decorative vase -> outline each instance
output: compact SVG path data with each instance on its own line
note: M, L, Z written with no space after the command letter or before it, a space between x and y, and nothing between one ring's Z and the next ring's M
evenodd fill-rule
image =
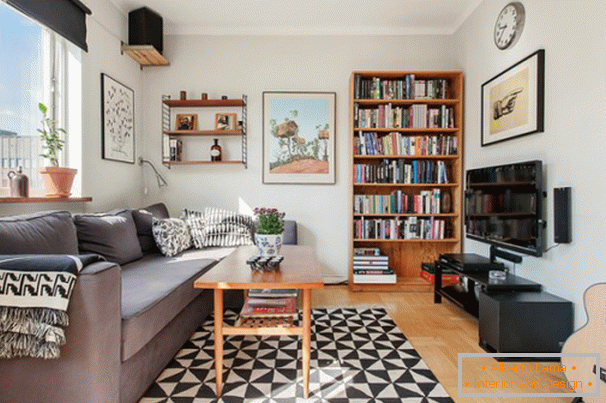
M46 197L59 198L66 198L70 196L74 178L77 172L77 169L51 166L40 168L40 172L43 180L46 192Z
M278 256L279 252L282 245L283 234L255 234L255 242L261 256L267 257Z

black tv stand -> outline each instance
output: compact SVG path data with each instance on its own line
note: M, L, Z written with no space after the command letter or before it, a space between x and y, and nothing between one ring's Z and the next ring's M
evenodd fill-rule
M507 273L504 280L494 280L489 277L489 270L504 269L503 265L477 255L469 254L444 254L435 262L434 303L440 303L445 297L479 319L479 344L485 351L503 353L560 353L561 345L573 331L571 302L542 291L541 284ZM467 278L467 287L453 286L442 287L442 272L448 268ZM477 283L481 289L476 298L475 288ZM470 269L464 262L474 262ZM508 252L498 251L497 255Z

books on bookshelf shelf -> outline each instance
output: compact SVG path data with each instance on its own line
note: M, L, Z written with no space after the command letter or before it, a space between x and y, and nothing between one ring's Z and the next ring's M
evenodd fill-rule
M449 91L449 84L447 80L441 79L417 80L414 74L405 74L401 78L391 79L384 79L377 77L363 77L359 75L355 76L354 87L354 99L446 99Z
M437 240L447 239L449 231L448 224L445 220L432 217L423 218L419 217L414 217L387 219L378 219L361 217L354 219L354 237L357 239L366 239L370 240L375 239L387 240L408 239Z
M182 155L183 143L180 139L170 138L169 141L169 161L182 161Z
M248 297L245 302L240 315L245 318L252 317L272 317L281 316L296 317L297 313L296 308L296 297L280 298L254 298Z
M418 129L431 128L454 128L454 109L445 105L434 107L429 107L425 104L414 104L409 107L394 106L389 103L384 105L383 104L373 108L363 108L356 104L354 106L354 126L360 128L414 128Z
M375 253L373 254L368 253L370 248L359 248L362 250L354 249L353 264L353 268L354 282L359 283L396 283L396 275L389 267L389 260L388 256L382 255L379 254L379 250L375 248Z
M412 194L396 190L387 195L367 195L369 194L354 195L354 213L365 214L441 214L442 189L436 189L420 191L419 194Z
M382 136L375 132L366 132L360 131L354 138L354 155L396 155L413 156L417 155L421 156L428 155L457 155L458 143L457 137L440 134L436 136L406 136L399 132L392 132Z
M447 164L443 161L413 160L412 161L396 160L384 160L380 163L358 164L354 164L354 184L376 183L431 184L449 184Z

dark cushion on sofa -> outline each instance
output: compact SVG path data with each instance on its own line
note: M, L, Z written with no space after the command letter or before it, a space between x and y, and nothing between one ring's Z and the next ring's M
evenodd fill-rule
M193 282L202 274L211 268L221 258L231 252L234 248L211 248L203 250L189 250L173 257L166 257L159 254L150 254L139 260L123 266L122 271L122 361L127 360L142 348L182 310L200 294L201 290L193 289Z
M40 213L0 218L0 254L70 254L74 255L78 253L78 245L75 227L70 213L66 211L49 211Z
M132 210L132 214L137 230L137 234L141 247L143 253L151 253L160 252L155 242L152 231L153 218L164 219L171 217L164 203L158 203L144 208Z
M122 265L133 261L139 259L143 256L137 235L135 223L129 210L122 210L99 214L78 214L74 215L74 223L77 229L78 245L80 253L94 253L102 255L109 261Z

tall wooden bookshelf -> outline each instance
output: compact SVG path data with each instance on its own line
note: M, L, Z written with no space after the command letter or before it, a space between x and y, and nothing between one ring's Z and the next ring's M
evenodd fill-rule
M440 253L455 253L461 250L462 217L463 121L463 76L462 72L436 71L400 71L396 72L354 71L350 77L350 151L352 155L350 169L351 174L350 187L350 237L349 288L353 291L431 291L431 285L420 277L422 263L435 261ZM373 205L373 211L356 211L356 196L390 195L397 191L410 196L420 195L422 191L440 193L435 203L441 206L445 193L450 194L451 206L448 210L413 212L404 209L401 201L399 212L394 212L393 199L389 210L385 205ZM382 253L389 256L389 264L397 276L397 284L359 284L353 282L353 248L379 248ZM412 218L416 220L427 220L432 227L437 224L437 231L422 236L435 239L401 238L406 236L405 231L396 230L398 239L390 234L388 239L373 239L383 234L371 233L372 239L360 235L360 223L364 220L366 226L369 220L395 220L396 228L405 228L403 222ZM428 166L425 171L435 171L425 176L423 180L410 180L403 174L406 163ZM396 166L392 172L392 177L400 177L377 183L377 172L369 173L370 165ZM439 109L446 119L432 117L432 123L438 122L438 127L418 127L435 125L419 122L419 118L424 110ZM425 81L425 86L433 86L430 98L415 99L414 88L416 81ZM456 152L450 151L447 155L436 149L435 143L451 137L456 141ZM420 155L422 147L415 147L414 155L410 155L410 147L402 147L402 141L408 141L409 146L412 139L423 145L432 144L433 152ZM368 141L362 142L361 136L368 140L368 135L382 143L383 149L368 151ZM434 181L438 163L446 173L446 179ZM417 120L412 118L407 122L400 116L415 111ZM438 220L444 220L444 237L440 236ZM391 139L391 149L382 140L386 135ZM390 122L386 116L397 116L398 123ZM372 117L373 111L380 119L381 123L377 123ZM444 80L447 84L445 89L438 80ZM413 87L406 91L406 81ZM401 144L396 153L394 143ZM362 173L360 165L364 165L366 171Z

